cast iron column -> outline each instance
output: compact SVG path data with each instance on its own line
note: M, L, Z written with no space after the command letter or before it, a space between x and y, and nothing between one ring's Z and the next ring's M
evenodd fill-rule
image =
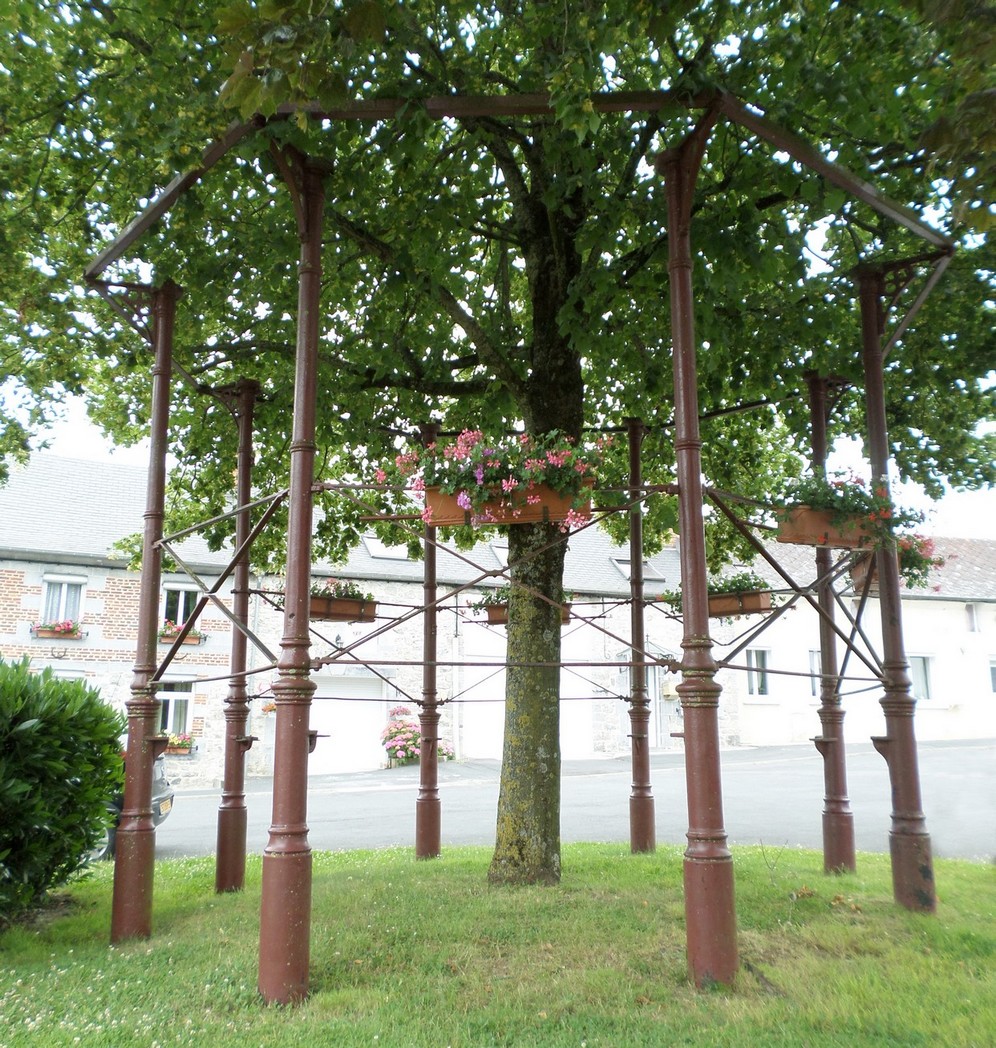
M277 681L273 685L276 708L272 817L268 842L263 855L259 971L258 988L267 1002L287 1003L303 999L308 991L312 866L307 823L307 780L310 704L316 686L310 677L309 611L319 322L324 191L321 172L307 162L303 167L299 192L290 187L297 208L301 245L293 429L290 457L289 506L284 624Z
M649 729L650 719L650 702L647 685L643 557L643 503L641 449L645 428L639 419L627 418L630 476L630 511L631 669L631 685L630 706L632 784L630 802L630 823L631 849L633 853L654 852L656 843L654 800L652 790Z
M883 705L887 735L871 740L888 764L893 804L890 843L894 896L897 902L910 909L934 913L936 904L931 845L922 808L913 718L915 709L903 639L897 551L879 548L876 552L883 640ZM882 300L885 284L881 272L871 269L860 269L859 281L869 454L875 483L888 487L889 448L884 393L884 362L882 350Z
M733 865L723 821L718 722L719 687L709 632L706 553L702 512L701 443L699 431L690 226L695 181L714 118L707 116L678 149L668 150L658 161L664 172L668 197L668 238L675 420L674 436L679 497L680 556L683 621L682 681L677 687L683 708L687 799L689 820L684 866L686 934L690 975L697 987L731 983L738 968Z
M424 528L423 622L423 687L420 711L420 734L419 791L416 803L416 858L422 859L438 857L440 853L441 809L438 787L438 740L440 717L437 699L437 573L436 528L428 524ZM436 440L438 427L432 424L421 427L421 441L424 447Z
M156 669L162 553L159 543L163 533L170 385L176 304L181 292L170 280L153 292L153 342L155 357L153 366L150 423L150 449L139 598L137 651L130 697L127 703L128 731L123 809L117 831L112 908L111 941L115 943L131 938L146 938L151 935L155 837L151 804L154 758L165 749L166 739L160 735L160 705L151 679Z
M247 812L245 796L245 759L252 740L247 737L248 705L246 672L247 638L242 631L233 628L231 651L231 676L225 708L226 735L223 786L217 826L216 892L241 890L244 886L247 828ZM260 387L255 381L244 380L237 383L236 418L238 433L237 485L237 506L247 507L252 498L253 434L254 403ZM234 569L232 611L239 623L247 624L249 608L250 564L248 548ZM235 544L238 549L248 540L251 528L251 510L244 508L236 517Z
M831 571L833 555L827 547L816 547L815 557L818 575L821 581L818 587L818 602L823 613L819 623L821 663L820 708L821 735L813 740L823 759L825 794L822 818L824 862L825 872L853 872L856 868L853 818L847 794L845 750L843 732L844 712L839 693L838 680L837 638L833 626L835 610L833 588L826 575ZM828 449L827 432L828 411L827 396L827 380L814 372L807 372L806 377L809 390L814 475L825 476Z

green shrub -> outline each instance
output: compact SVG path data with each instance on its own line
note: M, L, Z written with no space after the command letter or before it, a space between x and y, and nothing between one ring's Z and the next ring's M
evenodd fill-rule
M107 820L106 802L120 787L122 775L120 736L124 729L124 717L103 702L98 691L81 682L55 678L49 669L33 674L26 658L17 664L0 661L0 915L28 907L50 888L64 884L85 862L85 858L101 835Z

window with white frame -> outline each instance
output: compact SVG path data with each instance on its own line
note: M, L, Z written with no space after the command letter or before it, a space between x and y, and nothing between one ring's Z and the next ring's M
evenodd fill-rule
M178 626L183 625L193 612L201 595L199 589L169 586L165 588L162 619L167 620Z
M50 575L46 574L43 579L44 583L41 622L51 623L69 621L79 621L82 615L85 579L77 576Z
M932 698L931 690L930 657L915 655L909 657L910 675L912 682L912 695L918 701L926 701Z
M769 692L769 652L765 649L748 648L745 652L747 667L747 690L749 696L767 696Z
M159 686L156 696L161 700L160 729L163 733L180 735L189 733L189 729L193 683L189 681L162 681Z

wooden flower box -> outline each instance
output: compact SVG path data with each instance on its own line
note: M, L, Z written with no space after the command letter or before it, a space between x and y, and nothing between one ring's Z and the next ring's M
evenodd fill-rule
M555 522L564 520L572 508L581 516L590 516L591 510L590 498L581 508L576 505L574 496L561 494L543 483L531 489L517 489L505 499L486 503L472 512L459 506L456 494L442 493L438 487L427 487L425 491L426 506L430 513L430 523L435 526L449 526L470 525L476 521L482 525L493 524L506 525L520 523ZM539 502L528 502L527 497L539 497Z
M772 610L772 595L770 591L751 591L711 594L708 598L709 615L713 617L725 617L749 614L763 613Z
M484 608L489 625L507 625L508 621L508 604L503 603L488 605ZM571 619L571 604L566 604L561 607L561 623L567 623Z
M853 589L859 593L865 591L867 583L868 592L877 594L879 586L878 573L874 558L871 554L867 554L852 564L849 571Z
M357 598L310 596L310 619L321 621L357 622L373 622L376 617L377 604L373 601Z
M78 629L71 631L62 631L37 628L32 631L34 636L38 639L77 640L82 639L83 635L82 630Z
M165 755L180 756L190 756L192 753L193 747L179 747L167 746L164 751Z
M871 543L872 537L866 527L863 518L856 516L843 522L834 520L834 514L829 510L820 510L805 506L799 506L792 509L786 519L779 523L776 537L778 542L833 548L858 548Z

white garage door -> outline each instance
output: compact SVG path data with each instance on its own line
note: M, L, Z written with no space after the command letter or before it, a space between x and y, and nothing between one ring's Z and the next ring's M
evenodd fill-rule
M337 676L319 675L313 678L318 686L311 705L310 728L318 732L320 737L309 760L308 775L319 775L376 769L385 765L386 757L379 736L386 723L389 703L385 697L386 684L378 678L367 676Z

